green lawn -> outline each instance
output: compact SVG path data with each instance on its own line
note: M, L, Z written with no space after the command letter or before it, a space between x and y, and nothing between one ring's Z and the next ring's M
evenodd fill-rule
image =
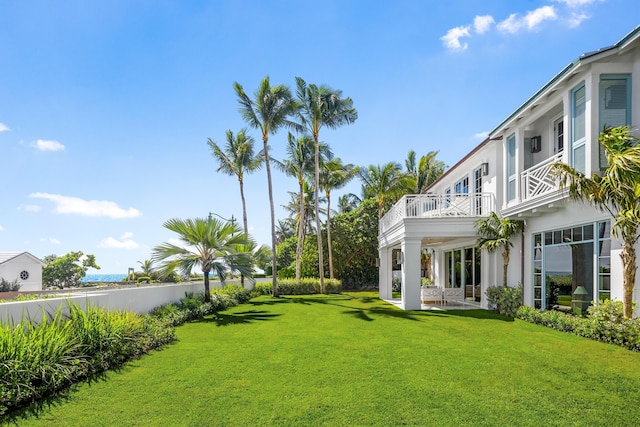
M519 321L515 321L481 310L437 312L404 312L375 298L373 294L357 294L274 298L261 297L207 319L178 328L178 342L89 383L82 384L65 394L12 419L18 425L96 426L129 425L144 426L265 425L441 425L506 426L577 425L640 426L640 354Z

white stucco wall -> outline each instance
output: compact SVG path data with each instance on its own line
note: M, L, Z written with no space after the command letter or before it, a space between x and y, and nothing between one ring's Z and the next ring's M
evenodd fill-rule
M21 286L19 291L33 291L42 290L42 264L34 257L27 253L23 253L7 261L0 264L0 277L11 282L17 279ZM20 274L23 270L29 273L29 277L26 281L20 278Z

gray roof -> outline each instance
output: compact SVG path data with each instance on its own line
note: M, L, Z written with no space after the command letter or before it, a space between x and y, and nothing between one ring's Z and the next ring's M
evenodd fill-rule
M43 265L44 265L44 262L43 262L38 258L28 252L24 251L26 252L0 252L0 264L2 264L11 260L19 256L24 254Z

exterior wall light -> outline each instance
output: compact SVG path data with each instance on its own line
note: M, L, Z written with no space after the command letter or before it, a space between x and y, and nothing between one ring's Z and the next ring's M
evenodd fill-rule
M482 163L481 167L482 169L482 174L483 176L487 176L489 173L489 164L487 163Z

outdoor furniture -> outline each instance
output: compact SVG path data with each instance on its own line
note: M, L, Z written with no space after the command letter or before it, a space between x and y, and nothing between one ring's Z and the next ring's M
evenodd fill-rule
M454 303L462 303L464 299L464 292L463 288L445 288L443 294L443 300L445 304Z
M422 304L435 303L442 304L443 298L442 289L437 286L425 286L421 288L421 300Z

